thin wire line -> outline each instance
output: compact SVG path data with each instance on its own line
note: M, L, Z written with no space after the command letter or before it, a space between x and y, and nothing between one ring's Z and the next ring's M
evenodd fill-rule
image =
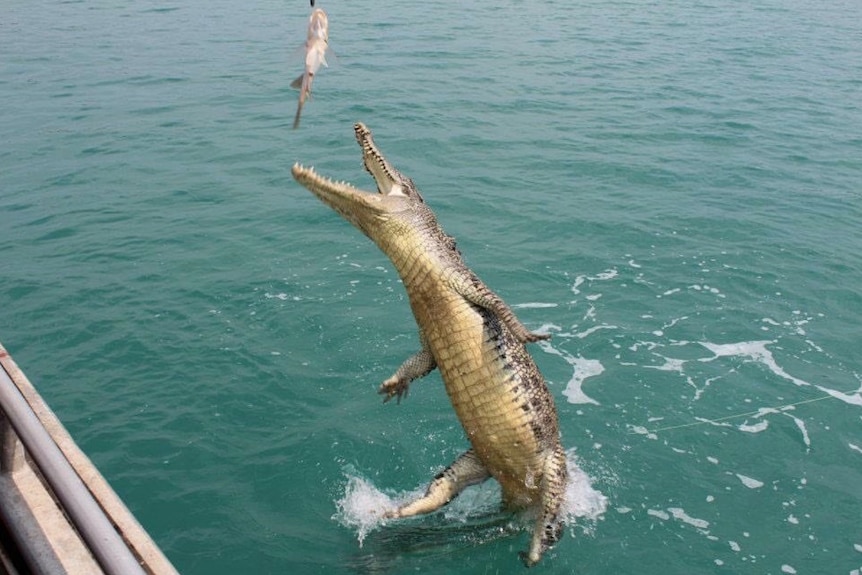
M799 401L794 403L788 404L773 408L761 408L755 411L731 415L715 419L704 419L695 422L665 427L647 431L647 433L656 433L707 424L719 423L731 419L755 415L760 413L765 409L784 410L788 408L819 401L833 397L827 394L821 397ZM638 434L638 432L630 431L629 434Z

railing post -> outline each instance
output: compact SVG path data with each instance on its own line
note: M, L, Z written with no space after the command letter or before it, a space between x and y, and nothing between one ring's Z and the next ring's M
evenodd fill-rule
M24 463L24 452L23 447L18 437L4 413L0 409L0 473L12 473L19 469Z

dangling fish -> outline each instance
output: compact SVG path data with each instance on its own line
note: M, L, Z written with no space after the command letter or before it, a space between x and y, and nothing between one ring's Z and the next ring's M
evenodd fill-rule
M309 20L307 40L305 44L305 71L290 84L292 88L300 89L298 104L293 126L294 129L298 128L302 108L311 91L313 79L321 65L328 66L325 56L328 49L328 19L324 10L317 8L312 12Z

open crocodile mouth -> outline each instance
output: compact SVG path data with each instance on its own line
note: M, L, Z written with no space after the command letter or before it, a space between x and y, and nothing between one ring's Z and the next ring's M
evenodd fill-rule
M364 191L344 181L337 181L318 174L313 167L306 167L296 163L291 170L293 176L297 181L334 208L335 198L340 198L342 204L347 200L373 208L379 205L382 196L407 196L402 185L403 176L387 162L375 144L370 130L363 123L356 123L354 127L356 138L362 150L364 167L375 179L379 195Z
M351 222L364 229L361 223L369 214L381 214L387 210L383 204L384 196L360 189L344 181L337 181L317 173L313 167L306 167L297 163L292 167L291 172L295 180L310 191L322 201Z
M292 167L291 172L295 180L310 191L323 202L344 218L370 237L375 227L373 223L377 218L385 217L387 210L384 204L385 196L371 192L361 190L344 181L337 181L321 175L316 172L313 167L306 167L297 163Z

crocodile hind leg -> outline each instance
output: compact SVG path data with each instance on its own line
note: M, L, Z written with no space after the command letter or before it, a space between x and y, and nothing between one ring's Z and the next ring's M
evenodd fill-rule
M434 478L423 496L402 506L394 511L389 512L384 516L389 518L406 517L429 513L443 507L468 486L483 482L490 477L488 471L475 455L472 448L459 457L448 467Z
M420 331L420 342L423 348L404 362L394 374L382 383L378 391L379 394L385 395L384 403L397 396L397 404L407 395L409 384L414 380L423 377L436 368L436 362L427 345L424 335Z
M562 535L563 527L561 515L561 508L565 498L568 476L565 453L560 445L553 452L546 460L543 477L541 484L541 507L534 529L529 550L520 554L521 558L527 567L533 566L540 560L543 553L557 542Z

